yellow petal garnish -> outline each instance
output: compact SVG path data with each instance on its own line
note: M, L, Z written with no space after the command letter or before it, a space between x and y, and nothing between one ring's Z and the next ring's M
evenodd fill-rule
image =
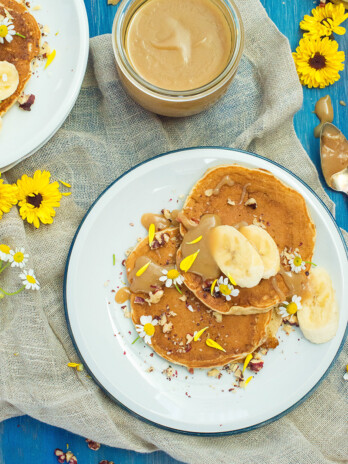
M210 291L212 296L214 293L215 285L218 279L215 279L212 284L211 287Z
M197 257L200 250L197 250L196 252L190 255L189 255L181 261L180 265L180 269L185 272L186 272L190 269L194 262Z
M252 354L248 354L245 359L242 372L243 374L248 365L250 361L253 357Z
M44 68L45 69L51 64L54 59L56 55L56 51L55 49L47 56L47 60Z
M137 271L136 274L137 277L141 276L146 270L149 266L151 262L152 261L149 261Z
M151 225L150 223L148 235L149 245L151 248L151 245L154 239L156 229L155 228L155 224L152 223Z
M68 196L72 194L72 192L62 192L63 197L64 196Z
M194 341L198 341L198 340L200 337L209 327L208 326L204 328L197 332L194 336Z
M66 365L69 367L75 368L77 371L81 371L80 372L84 370L84 369L83 365L78 363L73 363L71 362Z
M238 284L236 282L230 274L228 274L228 277L232 285L236 286Z
M63 185L68 188L71 188L71 185L68 183L61 180L58 181Z
M218 343L211 339L207 339L206 341L206 345L213 348L217 349L221 351L225 352L227 351L218 344Z
M244 389L248 384L251 380L252 380L253 376L251 376L247 378L244 383Z
M195 244L199 242L200 240L201 242L202 236L201 234L200 236L190 242L185 242L188 244Z

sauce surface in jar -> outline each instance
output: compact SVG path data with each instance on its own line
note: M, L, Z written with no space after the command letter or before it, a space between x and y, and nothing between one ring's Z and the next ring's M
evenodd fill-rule
M221 74L228 64L233 46L231 29L223 11L211 0L148 0L134 13L129 22L125 39L125 50L129 61L134 70L146 81L162 89L177 91L183 91L195 89L208 84Z

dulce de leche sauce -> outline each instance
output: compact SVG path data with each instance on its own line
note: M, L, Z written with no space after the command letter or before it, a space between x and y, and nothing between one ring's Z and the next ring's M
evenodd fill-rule
M125 52L132 67L142 78L151 84L162 89L178 91L186 91L201 87L209 83L219 76L226 67L230 58L232 46L232 36L229 24L221 9L211 0L148 0L135 12L129 22L125 39Z

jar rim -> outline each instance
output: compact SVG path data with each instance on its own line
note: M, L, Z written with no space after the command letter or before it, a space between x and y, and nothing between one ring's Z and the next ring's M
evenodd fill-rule
M141 86L141 90L154 96L172 99L185 99L200 98L212 89L224 84L225 82L237 67L242 56L244 37L244 29L240 14L233 0L217 0L226 6L235 27L235 46L232 54L226 66L222 72L211 81L203 86L188 90L180 91L163 89L152 84L141 77L134 69L131 65L125 52L123 44L123 27L128 8L138 0L122 0L114 19L112 30L112 39L115 58L118 64L126 75L128 79L132 80L135 85ZM151 0L143 0L139 5L137 9L146 2Z

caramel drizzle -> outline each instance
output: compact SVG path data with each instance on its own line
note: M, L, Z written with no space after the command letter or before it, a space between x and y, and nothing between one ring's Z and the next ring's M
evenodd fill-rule
M115 302L119 304L120 304L124 303L130 299L130 291L129 287L122 287L116 292L115 297Z
M136 276L137 271L151 260L146 256L141 256L136 260L134 268L131 272L129 276L130 287L131 292L136 293L148 293L153 292L157 289L161 288L165 284L158 279L165 274L162 272L173 268L173 265L165 266L161 266L155 263L151 262L147 269L140 276Z

